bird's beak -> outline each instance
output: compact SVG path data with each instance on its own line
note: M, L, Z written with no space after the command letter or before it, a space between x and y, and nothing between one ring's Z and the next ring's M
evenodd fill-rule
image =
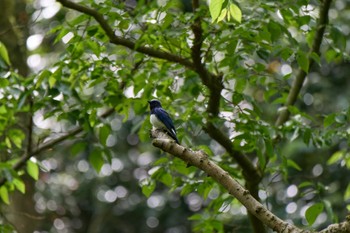
M152 101L147 101L149 103Z

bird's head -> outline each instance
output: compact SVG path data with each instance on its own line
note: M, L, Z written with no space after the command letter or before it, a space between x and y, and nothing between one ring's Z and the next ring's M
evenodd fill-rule
M149 101L148 102L150 106L150 109L152 109L156 108L161 107L161 102L158 100L154 99Z

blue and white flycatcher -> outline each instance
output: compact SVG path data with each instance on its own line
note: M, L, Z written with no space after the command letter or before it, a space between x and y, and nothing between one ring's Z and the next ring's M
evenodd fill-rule
M148 102L150 106L150 121L153 127L153 128L157 129L166 130L170 137L173 138L179 145L179 142L176 134L176 130L174 126L173 122L168 113L163 109L159 100L150 100L152 101L148 101Z

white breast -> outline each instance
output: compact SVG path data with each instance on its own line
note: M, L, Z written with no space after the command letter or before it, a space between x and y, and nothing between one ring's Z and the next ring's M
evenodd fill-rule
M150 121L154 128L159 129L166 129L165 125L153 114L151 114L150 119Z

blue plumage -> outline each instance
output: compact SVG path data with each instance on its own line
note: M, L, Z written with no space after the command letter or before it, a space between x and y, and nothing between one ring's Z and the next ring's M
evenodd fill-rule
M179 144L179 142L176 134L176 130L174 126L173 122L169 115L162 107L160 101L156 100L152 100L147 102L150 104L150 109L151 113L150 120L154 128L166 130L171 137Z

